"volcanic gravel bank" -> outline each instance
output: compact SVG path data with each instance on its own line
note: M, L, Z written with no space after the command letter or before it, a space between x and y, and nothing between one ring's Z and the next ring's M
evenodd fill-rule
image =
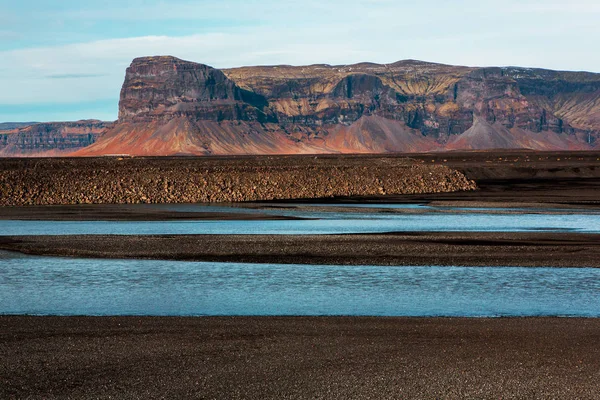
M197 261L302 264L367 265L380 265L498 266L565 267L600 267L600 235L592 234L537 232L516 233L484 232L407 232L403 233L355 235L200 235L151 235L145 236L93 235L39 236L0 237L0 249L34 255L127 259L161 259Z
M408 159L395 157L357 157L353 156L321 157L307 156L301 157L272 157L200 158L108 158L76 159L0 159L0 206L35 205L158 203L232 202L303 198L322 198L340 196L362 196L392 194L436 193L475 189L476 185L461 173L441 165L424 165Z
M73 317L0 317L0 398L80 399L99 398L138 399L169 398L230 399L463 399L467 398L540 399L597 399L600 391L600 319L538 318L510 319L348 318L277 318L265 317L201 318Z

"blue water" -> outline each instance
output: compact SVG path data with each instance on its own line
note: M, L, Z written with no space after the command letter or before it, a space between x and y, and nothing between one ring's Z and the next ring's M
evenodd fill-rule
M317 213L286 211L285 215L319 218L312 220L242 221L189 221L185 220L167 221L26 221L0 220L0 235L64 235L97 234L140 235L219 234L338 234L400 232L411 231L486 231L507 232L540 231L600 233L600 214L583 213L545 214L534 213L528 214L515 214L473 213L463 212L459 213L439 212L413 214L391 213L383 213L321 212Z
M584 268L528 268L331 266L154 261L146 260L93 260L32 257L2 253L0 257L0 314L79 315L155 315L159 316L234 315L357 315L380 316L571 316L600 317L600 269Z

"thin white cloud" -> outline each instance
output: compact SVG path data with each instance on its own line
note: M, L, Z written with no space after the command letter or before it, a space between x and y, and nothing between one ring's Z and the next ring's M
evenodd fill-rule
M511 11L518 12L533 13L537 14L542 13L563 14L584 14L588 16L593 13L600 13L600 4L597 0L589 1L582 0L578 1L526 1L515 4Z

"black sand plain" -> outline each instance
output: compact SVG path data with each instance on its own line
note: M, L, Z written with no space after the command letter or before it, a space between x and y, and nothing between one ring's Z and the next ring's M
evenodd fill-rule
M528 318L514 319L460 319L309 317L150 318L124 317L21 317L0 317L0 398L63 399L182 399L597 399L600 388L600 319Z
M600 391L600 319L557 318L501 318L497 319L294 317L169 318L147 317L60 317L0 316L0 398L91 398L322 399L453 398L597 398ZM391 233L387 235L336 235L312 238L301 244L293 237L177 237L177 243L170 237L147 239L132 237L120 246L114 238L104 237L97 243L90 237L2 237L0 248L30 253L78 256L160 258L263 262L358 263L368 260L385 265L448 265L599 266L599 235L545 232L512 234L500 233ZM426 154L410 155L416 162L442 164L458 170L477 182L479 190L470 192L340 198L326 200L333 202L398 202L479 207L535 208L537 213L552 212L553 208L600 211L600 152L573 153L503 152ZM102 205L64 210L64 219L146 219L140 213ZM26 219L32 208L0 208L1 218ZM36 218L56 219L56 208L35 209ZM254 204L255 208L281 207L273 204ZM170 219L153 210L154 219ZM201 213L187 218L212 218Z

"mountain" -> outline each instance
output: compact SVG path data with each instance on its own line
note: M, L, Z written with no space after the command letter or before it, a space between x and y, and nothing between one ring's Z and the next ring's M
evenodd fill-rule
M9 130L17 128L22 127L33 125L37 123L38 122L3 122L5 123L0 123L0 131L3 130Z
M114 154L149 155L186 155L337 153L371 153L437 151L466 149L523 148L538 150L584 150L598 147L600 131L600 74L511 67L461 67L407 60L391 64L362 63L353 65L269 66L247 67L221 70L168 56L135 58L127 70L120 96L118 121L99 134L95 142L76 151L72 155L83 156Z
M67 155L77 150L93 144L113 123L109 123L95 120L85 120L74 122L64 122L42 123L0 131L0 157L58 156Z

